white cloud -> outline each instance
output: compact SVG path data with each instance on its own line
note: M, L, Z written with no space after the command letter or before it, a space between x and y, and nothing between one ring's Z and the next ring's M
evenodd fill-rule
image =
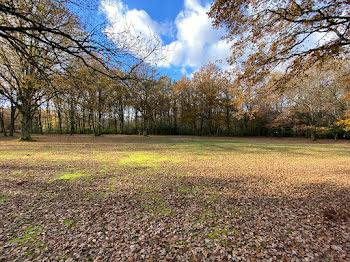
M223 32L214 29L211 25L211 21L207 14L210 8L210 4L202 5L199 0L185 0L183 9L177 16L172 26L167 23L160 23L152 19L144 10L128 9L128 7L119 0L101 0L101 8L106 14L108 19L111 24L106 28L107 32L115 34L116 36L131 27L134 29L133 38L140 36L146 40L150 40L152 36L156 36L160 39L166 35L171 37L174 29L176 33L174 41L166 45L163 44L163 49L162 54L166 59L157 64L164 67L174 66L181 67L183 72L187 72L186 68L197 69L204 64L210 61L222 61L218 64L227 69L226 59L230 53L230 45L221 39ZM139 45L136 50L142 49ZM116 42L121 39L115 38Z
M159 23L155 21L143 10L130 9L119 0L101 0L100 10L106 14L109 24L106 28L105 31L109 38L111 38L121 49L125 49L130 51L137 55L144 57L152 48L159 44L161 47L163 44L161 38L162 35L169 34L171 33L171 27L166 23ZM155 61L158 54L154 53L150 58L149 56L150 61Z

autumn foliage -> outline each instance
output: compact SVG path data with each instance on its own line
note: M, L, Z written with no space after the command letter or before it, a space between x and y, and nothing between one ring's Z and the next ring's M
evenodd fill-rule
M226 30L226 39L232 42L232 54L229 61L232 65L237 65L242 71L242 77L254 82L261 81L274 69L279 68L285 71L285 75L281 78L278 84L282 84L294 76L309 68L315 63L330 57L346 56L349 52L350 38L350 20L348 15L350 9L349 0L302 0L280 0L276 1L266 0L249 0L231 1L217 0L212 4L209 15L213 20L213 25Z

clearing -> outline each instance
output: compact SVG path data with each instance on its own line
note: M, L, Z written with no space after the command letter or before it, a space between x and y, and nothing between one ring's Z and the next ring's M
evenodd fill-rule
M16 260L65 261L145 260L192 261L270 261L350 261L350 148L350 141L335 142L328 140L312 141L301 139L171 137L152 137L108 135L100 137L85 135L68 136L47 135L34 137L38 142L20 142L13 138L0 137L0 261Z

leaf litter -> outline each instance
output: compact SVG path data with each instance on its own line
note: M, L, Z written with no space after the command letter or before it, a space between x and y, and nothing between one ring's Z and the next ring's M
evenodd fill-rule
M0 141L1 158L0 165L0 260L77 261L133 261L137 260L154 261L162 260L175 261L350 261L349 203L350 197L350 154L343 154L350 151L350 143L310 143L303 140L253 139L166 137L105 136L97 138L82 136L73 137L49 135L36 138L40 142L20 143L14 140Z

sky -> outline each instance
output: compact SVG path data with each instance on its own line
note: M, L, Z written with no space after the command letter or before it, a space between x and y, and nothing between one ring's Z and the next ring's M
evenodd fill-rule
M226 59L230 54L230 46L226 41L221 39L225 32L213 28L207 13L210 7L210 2L206 0L126 0L101 0L99 10L106 18L109 24L105 30L109 33L115 35L128 29L135 37L139 36L143 38L145 43L149 40L155 37L159 39L162 49L152 57L153 63L157 63L160 72L167 75L176 81L183 75L189 77L203 65L210 61L215 62L224 69L229 68ZM137 54L144 46L136 46L133 51Z

